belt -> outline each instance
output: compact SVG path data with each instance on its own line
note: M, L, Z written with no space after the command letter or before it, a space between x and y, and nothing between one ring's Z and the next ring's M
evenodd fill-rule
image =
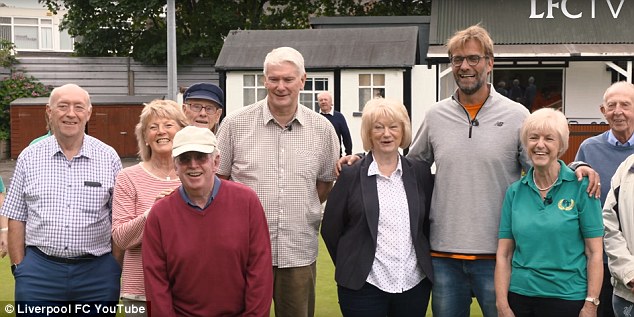
M51 256L46 254L38 248L33 246L26 247L31 250L37 254L49 260L54 262L68 264L72 264L83 263L91 261L99 257L90 254L84 255L78 257L70 258L66 258Z

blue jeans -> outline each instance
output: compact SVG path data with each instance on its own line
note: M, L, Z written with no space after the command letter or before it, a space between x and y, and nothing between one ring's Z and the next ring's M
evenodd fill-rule
M362 288L358 290L352 290L338 285L338 295L341 312L344 317L383 317L387 316L396 317L409 317L424 316L427 309L431 287L429 279L425 278L415 287L402 293L387 293L369 283L366 282Z
M30 247L26 249L24 260L17 266L14 272L15 284L15 303L34 304L45 306L63 306L72 303L88 303L86 310L81 312L91 316L98 316L109 315L95 309L97 304L106 305L116 305L119 299L121 267L110 253L86 262L70 264L54 262L35 252ZM31 314L25 314L21 316L28 316Z
M472 302L472 296L476 297L483 313L483 317L497 317L494 283L494 278L495 260L463 260L447 258L432 257L432 262L434 273L434 281L432 291L432 311L434 317L470 317L470 306Z
M631 302L616 295L613 295L612 300L612 305L614 313L616 317L634 317L634 303Z

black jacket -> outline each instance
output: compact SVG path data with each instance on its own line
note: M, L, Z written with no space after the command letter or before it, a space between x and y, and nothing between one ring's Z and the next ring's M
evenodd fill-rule
M338 285L355 290L360 289L364 284L369 274L375 257L379 214L379 205L376 181L376 176L368 176L368 169L373 160L372 155L368 154L359 162L351 166L344 166L342 171L329 196L325 209L321 231L322 236L329 253L335 265L335 279ZM410 218L410 227L402 230L410 230L419 265L429 280L433 282L433 276L430 253L429 234L429 212L433 183L433 178L428 164L401 156L402 177L408 201Z

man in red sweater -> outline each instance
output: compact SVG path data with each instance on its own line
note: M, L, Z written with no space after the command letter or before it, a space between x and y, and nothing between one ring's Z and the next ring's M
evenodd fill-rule
M175 134L172 155L175 161L175 167L182 184L179 188L164 198L156 202L149 213L144 231L142 255L147 300L154 316L268 316L272 299L272 263L268 228L262 206L255 192L245 185L230 181L222 181L215 176L220 159L216 146L216 138L210 129L188 126Z

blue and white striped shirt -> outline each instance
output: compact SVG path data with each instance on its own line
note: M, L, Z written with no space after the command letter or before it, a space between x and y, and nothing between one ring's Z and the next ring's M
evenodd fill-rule
M98 256L111 252L111 237L112 217L111 213L112 199L115 177L122 167L119 156L113 148L90 136L84 135L83 145L78 154L70 160L65 157L55 137L48 138L27 148L19 155L8 195L0 214L15 220L26 222L26 233L25 242L26 246L36 246L48 255L67 258L90 254Z

